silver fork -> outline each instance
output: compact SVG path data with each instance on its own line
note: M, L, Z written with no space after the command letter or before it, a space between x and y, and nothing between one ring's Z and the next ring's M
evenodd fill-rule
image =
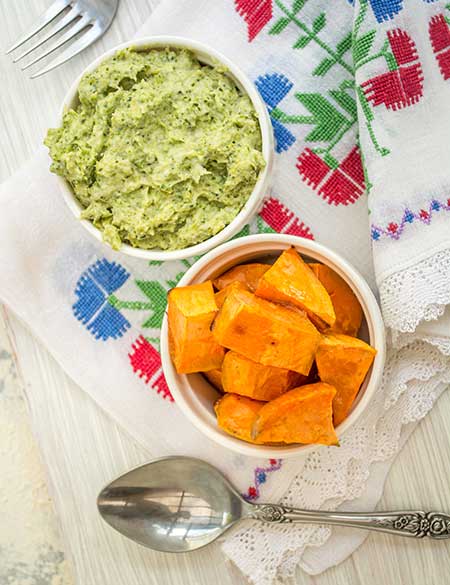
M46 43L45 51L24 66L21 70L25 70L43 59L67 43L66 47L47 65L32 75L31 78L35 78L44 74L76 55L102 36L109 27L117 11L119 0L55 0L51 6L41 15L36 23L16 42L6 51L7 54L14 51L26 43L46 27L50 25L43 36L12 60L16 63ZM60 32L64 32L55 42L47 43ZM77 39L73 40L77 35Z

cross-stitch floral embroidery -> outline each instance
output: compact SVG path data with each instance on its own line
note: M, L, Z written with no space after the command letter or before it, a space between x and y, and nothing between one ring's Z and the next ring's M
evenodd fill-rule
M273 111L288 94L294 85L284 75L276 73L259 76L255 83L262 97L266 104L271 117L276 143L276 152L280 153L287 150L293 145L296 140L295 136L272 114Z
M361 158L358 147L355 146L341 162L332 166L320 157L314 152L307 148L303 152L298 158L297 168L304 181L314 188L325 200L334 205L354 203L364 191L364 175L361 162Z
M371 228L371 236L373 241L378 241L384 236L396 240L400 239L408 224L412 224L415 222L421 222L422 224L429 225L433 215L439 212L450 212L450 198L445 202L441 202L435 199L432 200L426 209L421 208L418 212L414 212L407 208L404 212L402 217L398 222L392 221L385 227L373 224Z
M442 77L446 80L450 79L450 25L444 14L440 14L432 17L429 23L429 35L433 51L435 55Z
M161 358L158 352L143 336L139 336L132 345L130 353L128 354L130 363L133 370L147 384L151 382L151 386L156 390L158 394L172 402L174 401L172 394L171 394L161 368Z
M129 322L114 306L109 303L109 297L126 282L130 275L120 264L103 259L90 266L82 275L76 285L75 293L78 299L73 306L73 313L78 320L85 325L95 338L105 341L110 338L120 338L130 326Z
M235 6L237 11L244 19L247 24L249 42L253 41L258 34L270 20L272 17L272 0L235 0Z
M415 104L423 95L423 75L415 44L409 35L401 29L395 29L387 32L387 37L394 60L388 60L389 71L376 76L364 82L361 86L367 99L375 106L382 104L388 109L397 110Z
M249 486L246 493L242 494L245 499L252 501L258 499L260 495L260 486L264 484L267 480L268 474L269 474L282 468L282 459L269 459L269 467L256 467L254 471L254 481L253 485Z

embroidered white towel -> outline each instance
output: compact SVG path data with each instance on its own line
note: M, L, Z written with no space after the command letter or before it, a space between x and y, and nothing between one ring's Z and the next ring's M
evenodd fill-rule
M442 312L450 302L449 160L450 35L446 5L441 1L361 0L353 5L345 0L228 0L185 2L165 0L138 34L176 34L204 41L238 62L255 82L270 111L276 140L277 164L273 196L249 228L250 233L269 229L314 238L344 254L379 289L385 317L393 335L384 383L362 419L344 438L340 448L320 448L305 459L257 461L227 453L198 434L178 411L164 382L157 347L165 294L191 262L152 265L117 254L90 238L66 209L44 151L1 187L0 246L0 298L23 318L75 381L138 440L160 454L179 453L197 455L220 467L247 497L310 508L325 507L371 508L378 502L389 466L417 420L425 415L450 379L450 319ZM249 522L229 533L223 551L258 585L269 584L278 576L290 576L297 564L314 574L347 557L365 537L363 533L335 531L315 526L254 526Z

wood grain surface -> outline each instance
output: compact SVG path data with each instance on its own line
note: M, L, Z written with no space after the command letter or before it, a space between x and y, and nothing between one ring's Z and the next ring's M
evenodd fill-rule
M50 489L53 496L67 555L72 562L77 585L202 585L240 585L246 581L235 568L225 561L217 544L188 555L171 556L146 550L121 537L102 523L96 511L95 500L98 490L113 476L153 456L140 447L92 402L90 398L68 378L47 352L12 314L8 314L9 332L15 349L17 363L26 391L32 423L46 466ZM78 57L42 78L31 81L3 51L36 17L51 2L44 0L0 0L0 41L3 49L0 58L0 181L6 178L37 149L47 128L55 122L60 104L72 80L93 58L114 45L130 37L157 4L157 0L122 0L117 17L106 36ZM323 585L350 585L360 583L367 585L445 585L450 582L450 542L414 541L376 534L371 536L346 562L314 578L299 572L296 583ZM419 426L398 458L390 474L380 508L424 508L450 511L450 394L445 392L434 410Z

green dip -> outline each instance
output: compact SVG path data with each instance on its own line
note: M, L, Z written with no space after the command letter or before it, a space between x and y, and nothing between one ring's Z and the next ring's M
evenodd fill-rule
M45 141L53 161L50 170L66 178L83 208L81 217L90 221L103 232L103 239L117 250L124 242L140 248L181 249L201 242L216 234L232 221L246 202L265 163L261 150L261 134L257 115L251 102L225 74L223 66L212 67L201 64L188 50L154 49L142 52L127 48L101 64L96 70L84 76L78 86L79 104L65 113L61 127L49 130Z

